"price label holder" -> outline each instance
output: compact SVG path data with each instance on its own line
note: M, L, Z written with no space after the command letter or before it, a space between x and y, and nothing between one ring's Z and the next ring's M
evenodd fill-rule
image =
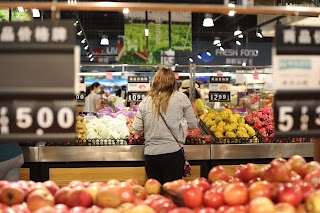
M320 27L294 27L278 26L276 29L276 47L273 58L275 95L274 100L275 122L276 137L284 138L285 137L320 137L320 74L319 70L320 40Z
M209 93L209 102L229 102L231 98L230 89L231 91L231 77L216 76L212 76L211 78L210 76Z
M80 47L76 45L76 33L73 25L74 21L65 21L53 22L49 21L21 22L4 22L0 23L0 60L1 68L0 89L0 142L21 141L52 141L71 140L75 140L75 123L76 101L75 97L78 93L80 100L78 72L80 68Z
M145 96L150 89L150 78L147 76L141 76L143 77L135 76L128 76L128 102L138 102L142 101Z

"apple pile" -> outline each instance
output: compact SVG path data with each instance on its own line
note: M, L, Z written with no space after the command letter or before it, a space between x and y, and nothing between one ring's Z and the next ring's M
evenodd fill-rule
M186 140L186 144L202 144L211 143L212 141L212 136L210 135L206 135L202 136L201 131L199 128L196 128L192 130L188 130Z
M137 134L134 130L132 126L133 122L135 118L135 116L130 116L132 117L127 117L127 126L129 129L130 134L129 135L129 139L128 144L131 145L143 145L144 143L144 133L142 130L141 134Z

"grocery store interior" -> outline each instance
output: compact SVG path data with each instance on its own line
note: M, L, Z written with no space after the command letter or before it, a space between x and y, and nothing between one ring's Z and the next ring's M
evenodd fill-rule
M316 164L318 173L316 187L320 188L320 164L314 162L320 160L320 142L317 137L317 129L298 131L293 123L289 134L281 130L279 122L288 125L288 120L280 121L279 108L291 97L298 99L291 94L302 88L304 97L310 94L310 100L316 102L318 89L294 84L299 77L294 78L293 74L285 74L291 87L281 87L279 70L281 66L277 60L287 56L307 58L297 47L291 55L290 48L285 54L277 52L277 41L280 29L307 29L320 26L320 13L318 0L214 0L178 0L173 2L168 0L132 0L107 2L97 1L68 0L54 1L35 0L31 1L0 1L0 27L7 26L13 23L50 23L54 26L66 21L72 21L71 27L75 39L70 60L73 64L70 70L74 95L72 101L75 118L73 139L68 139L58 132L47 127L49 134L57 135L37 140L37 136L25 137L20 141L12 136L11 140L18 140L23 151L24 163L20 170L20 180L39 182L53 181L60 187L67 186L71 181L78 180L82 182L106 182L112 179L123 181L133 178L143 184L148 180L144 165L144 134L136 134L132 126L140 102L147 93L157 70L163 67L171 69L175 74L178 91L187 82L190 88L190 102L200 98L204 108L198 116L199 122L198 128L188 131L184 148L192 169L192 175L183 179L191 181L199 177L207 177L214 167L221 166L229 177L234 177L240 164L254 163L261 170L275 158L290 159L294 156L302 156L307 164ZM90 86L97 82L102 86L99 95L102 108L93 112L86 111L87 98L91 91ZM54 78L64 78L64 64L56 65L62 69ZM295 118L294 111L289 111L292 122L304 122L302 118ZM3 39L0 28L0 57L4 55ZM68 52L60 46L55 50L50 46L52 54ZM47 69L54 72L54 65L60 61L53 58ZM317 54L308 54L312 56L313 70L315 66ZM1 128L0 143L6 140ZM284 89L284 93L276 98L277 91ZM5 97L10 94L3 90L0 97ZM13 96L4 99L12 101L18 96ZM38 78L34 78L34 84L38 86ZM37 135L44 135L38 118L39 126L42 132ZM60 90L51 96L57 98ZM318 119L313 113L309 119ZM51 80L43 78L45 84ZM4 79L13 77L5 75Z

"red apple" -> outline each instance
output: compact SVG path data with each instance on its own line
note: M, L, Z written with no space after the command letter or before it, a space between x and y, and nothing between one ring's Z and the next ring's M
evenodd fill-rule
M225 213L247 213L248 211L246 207L241 205L235 205L237 206L232 206L225 211Z
M275 207L273 203L269 198L263 197L258 197L250 201L249 206L249 213L275 213Z
M160 194L161 192L161 183L158 181L154 179L149 179L146 181L144 186L148 194Z
M265 172L268 174L268 179L271 179L271 181L277 182L285 182L289 180L291 172L291 166L285 159L281 158L278 158L271 161L270 165Z
M106 184L109 185L120 185L121 182L119 180L113 179L109 179L111 180L108 180Z
M229 186L229 183L223 180L218 180L214 182L211 184L211 187L220 187L224 189L228 184Z
M133 202L135 198L135 192L131 185L129 185L125 183L121 183L117 188L117 189L120 194L121 203L133 203Z
M272 199L271 188L272 188L272 184L266 181L259 181L252 183L249 187L249 199L251 200L258 197L268 197L266 198Z
M302 195L302 201L305 201L314 190L315 192L315 189L311 184L307 182L304 182L299 185Z
M167 198L162 198L164 199L159 199L152 202L151 203L149 206L153 208L156 212L169 212L171 210L176 208L177 207L171 200Z
M155 213L157 212L150 207L146 205L138 205L132 208L130 213Z
M248 190L245 184L241 182L236 182L238 183L232 183L230 184L224 189L223 194L224 199L227 205L244 205L248 202L249 198L249 195Z
M98 192L101 187L102 186L96 185L92 185L92 184L86 188L89 193L91 194L93 202L93 204L96 204L96 196Z
M303 169L302 169L305 164L306 164L306 160L301 156L299 155L295 155L291 157L288 161L288 164L289 162L291 166L293 171L294 171L301 176L302 174L303 176Z
M296 209L296 213L307 213L306 207L305 206L303 202L301 205L300 203Z
M135 198L136 198L140 199L145 200L147 196L147 192L145 188L143 186L139 185L134 185L133 188L135 194Z
M110 207L114 208L118 207L121 203L121 199L120 194L117 188L115 187L111 187L107 185L107 186L102 187L98 192L96 196L96 202L97 206L104 208Z
M138 180L134 179L135 178L132 178L125 180L125 184L126 183L129 185L133 185L131 186L137 185L141 185Z
M232 206L226 205L222 206L215 212L218 213L224 213Z
M249 181L247 185L249 186L247 187L249 187L254 183L258 181L259 181L263 180L259 177L255 178Z
M317 188L320 184L320 168L319 170L315 170L309 173L304 177L304 181L309 183L312 184L313 187Z
M64 204L57 204L53 207L54 213L67 213L69 210L69 208Z
M33 213L52 213L53 211L53 207L51 206L46 206L42 207L38 209L37 210L32 212Z
M65 204L66 202L67 193L71 190L71 187L67 186L68 187L63 187L58 190L55 194L54 197L56 205L57 204Z
M241 177L240 179L245 182L249 182L251 180L259 177L260 175L261 170L259 166L255 164L251 163L249 163L243 166L245 167L239 172L241 173L240 176Z
M20 204L16 204L12 206L11 205L11 209L16 213L30 213L30 211L26 205ZM0 211L1 213L1 209Z
M207 190L211 188L211 186L208 181L204 178L197 178L195 179L190 183L197 188L199 188L203 193L207 191Z
M296 213L296 210L294 206L289 203L283 202L279 202L281 203L277 203L275 206L275 212L278 213Z
M300 175L293 171L292 170L288 181L288 182L293 184L296 185L296 184L298 185L302 183L303 181L303 180Z
M26 201L29 209L32 211L34 211L46 206L52 207L53 205L54 207L54 198L51 193L47 190L43 188L41 189L36 189L29 194Z
M74 180L70 182L68 186L72 188L80 185L82 186L83 184L83 182L79 180Z
M8 184L9 184L9 181L5 180L0 180L0 191L1 189L2 188Z
M123 213L121 211L113 208L106 208L102 209L100 213Z
M84 186L80 186L80 185L70 189L67 194L66 197L66 205L70 207L73 207L80 206L88 208L89 207L93 204L93 199L91 194Z
M306 208L307 212L318 213L320 212L320 190L316 190L318 191L313 192L307 199L305 203Z
M215 213L216 212L214 208L206 207L202 207L204 208L199 208L195 210L194 209L194 213Z
M297 206L302 200L302 194L300 189L299 186L291 184L292 183L286 183L288 184L284 184L284 186L279 189L277 198L278 202L286 202L292 204L293 206Z
M185 207L179 207L177 208L172 210L167 213L194 213L193 210L190 209Z
M199 189L192 185L184 185L180 188L179 192L181 193L184 203L185 206L191 208L196 208L201 206L202 204L203 195L200 189Z
M211 143L212 139L212 136L210 135L205 135L204 137L204 141L207 143Z
M225 170L222 166L217 166L213 167L209 172L208 177L209 182L212 183L218 180L226 180L224 181L228 182L230 177L229 176Z
M20 204L24 201L25 197L25 193L24 192L21 188L19 184L12 182L8 184L4 185L0 191L0 203L2 203L10 206L16 204Z
M178 191L182 185L188 184L187 183L186 181L182 179L177 179L179 180L173 180L175 181L165 183L163 186L168 189L175 190L173 191Z
M51 193L52 195L56 195L55 194L59 189L58 185L53 181L49 180L47 182L46 180L43 184L43 186L47 188Z
M213 208L217 209L225 204L223 196L223 189L221 188L212 188L210 189L204 193L203 200L203 202L204 206Z
M320 168L320 163L316 161L312 161L307 163L302 167L302 177L304 177L309 173L314 172L312 171L319 170Z
M81 206L78 206L74 207L70 209L69 209L68 213L86 213L86 208Z
M135 204L131 203L122 203L121 205L117 207L117 211L118 210L123 213L125 213L130 212L133 207L135 207Z

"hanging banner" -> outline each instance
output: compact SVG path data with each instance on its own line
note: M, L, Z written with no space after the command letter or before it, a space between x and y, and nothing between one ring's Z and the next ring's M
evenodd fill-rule
M274 98L275 120L276 137L297 137L320 136L320 65L319 60L320 48L320 28L316 27L290 27L278 26L276 30L276 47L275 54L273 58L275 86L276 93Z

